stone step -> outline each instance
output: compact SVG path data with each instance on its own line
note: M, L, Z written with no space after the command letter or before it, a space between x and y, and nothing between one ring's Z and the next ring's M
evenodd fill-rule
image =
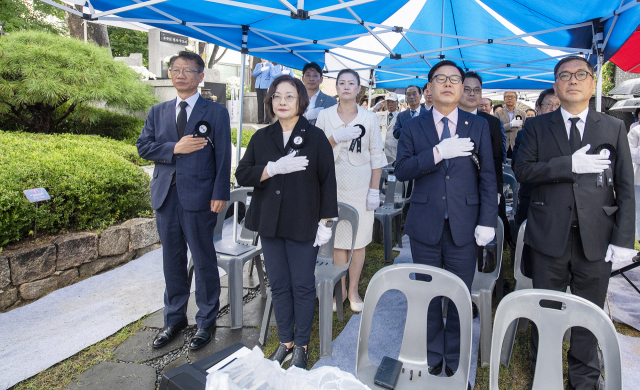
M64 390L93 390L116 389L139 390L154 390L156 387L156 370L149 366L139 364L102 362L77 376L74 381L64 388Z
M144 362L159 357L183 347L185 343L185 338L182 333L164 347L159 349L152 348L152 343L157 333L156 331L146 330L142 330L130 337L117 347L114 353L114 358L121 361L128 362Z

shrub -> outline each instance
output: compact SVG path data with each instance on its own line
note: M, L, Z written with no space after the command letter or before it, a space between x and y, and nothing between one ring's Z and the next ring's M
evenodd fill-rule
M243 129L241 136L241 145L242 149L247 147L250 140L255 133L255 131L253 130ZM236 146L237 134L237 129L232 127L231 132L231 140L233 145Z
M88 229L106 227L118 221L149 214L151 210L150 203L150 177L136 165L144 162L138 155L135 147L122 142L99 137L72 135L43 135L0 131L0 220L0 245L28 236L33 227L35 208L21 192L26 189L44 187L51 196L51 200L40 203L37 216L38 231L53 233L63 230Z

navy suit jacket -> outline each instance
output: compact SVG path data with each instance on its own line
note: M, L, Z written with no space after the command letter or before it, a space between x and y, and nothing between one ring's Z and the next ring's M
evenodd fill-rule
M181 205L185 210L194 211L209 209L211 200L230 200L231 143L229 114L226 108L221 105L199 97L194 106L188 120L184 135L194 134L196 122L204 121L210 124L212 129L210 137L215 145L215 149L208 145L198 151L189 154L173 155L175 144L179 141L176 123L176 99L154 105L149 112L140 136L136 143L140 157L153 161L155 165L151 186L151 201L153 209L159 209L167 196L173 175L176 174L176 184Z
M470 157L461 157L450 159L448 168L444 161L434 164L433 147L440 143L431 110L424 115L412 119L403 126L398 146L395 174L399 181L415 180L404 231L412 238L429 245L435 245L440 241L444 227L445 205L448 211L449 221L454 243L460 247L473 241L476 226L496 227L498 215L498 205L496 197L496 182L491 141L488 123L484 118L459 110L456 134L461 138L470 137L475 143L481 168L479 172Z
M399 113L396 120L393 131L393 135L395 139L399 139L404 124L414 118L411 118L411 109L409 108L404 111ZM418 117L424 116L427 111L430 111L421 103L420 114L419 112Z

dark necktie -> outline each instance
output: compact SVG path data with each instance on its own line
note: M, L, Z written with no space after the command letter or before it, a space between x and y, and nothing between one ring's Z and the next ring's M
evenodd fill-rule
M443 124L443 129L441 138L441 142L443 140L451 137L450 130L448 124L449 119L447 117L443 117L441 120ZM445 219L448 219L448 208L445 202ZM446 166L449 167L449 161L448 158L445 162Z
M184 135L185 130L187 122L187 117L186 108L189 104L185 101L181 101L179 104L180 108L180 110L177 117L177 121L176 123L177 127L177 131L179 139L181 139Z
M577 122L581 119L578 117L574 117L570 118L571 123L570 134L570 139L569 139L572 152L573 153L580 149L581 142L581 138L579 130L577 127Z
M389 113L388 116L387 124L388 126L391 122L393 118L393 114L391 113Z
M411 117L414 118L416 114L416 110L411 110Z

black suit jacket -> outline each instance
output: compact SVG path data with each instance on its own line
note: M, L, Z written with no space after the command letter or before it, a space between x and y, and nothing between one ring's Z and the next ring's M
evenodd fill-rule
M309 140L301 150L299 156L307 156L309 163L305 170L287 174L277 175L261 182L260 178L268 162L274 162L286 155L281 126L279 121L256 132L250 141L246 151L235 173L236 179L241 186L254 186L253 197L245 218L245 225L248 229L259 232L260 236L285 238L301 241L315 240L319 219L338 217L337 198L337 186L332 147L325 134L322 130L310 124L304 117L300 116L290 139L290 143L298 130L304 128Z
M558 257L565 252L572 219L572 208L576 206L582 243L586 258L591 261L604 259L609 244L633 249L635 223L634 175L626 131L622 120L589 110L581 146L590 145L592 150L605 143L613 145L617 152L611 163L613 185L596 186L598 174L572 174L572 154L561 110L557 110L551 113L532 118L525 123L523 140L516 157L514 171L518 182L534 184L528 215L525 243L547 256Z
M489 124L491 143L493 152L494 166L496 174L497 188L497 193L502 193L503 189L503 175L502 164L503 160L502 137L501 124L499 119L494 116L478 110L477 115L487 120Z

